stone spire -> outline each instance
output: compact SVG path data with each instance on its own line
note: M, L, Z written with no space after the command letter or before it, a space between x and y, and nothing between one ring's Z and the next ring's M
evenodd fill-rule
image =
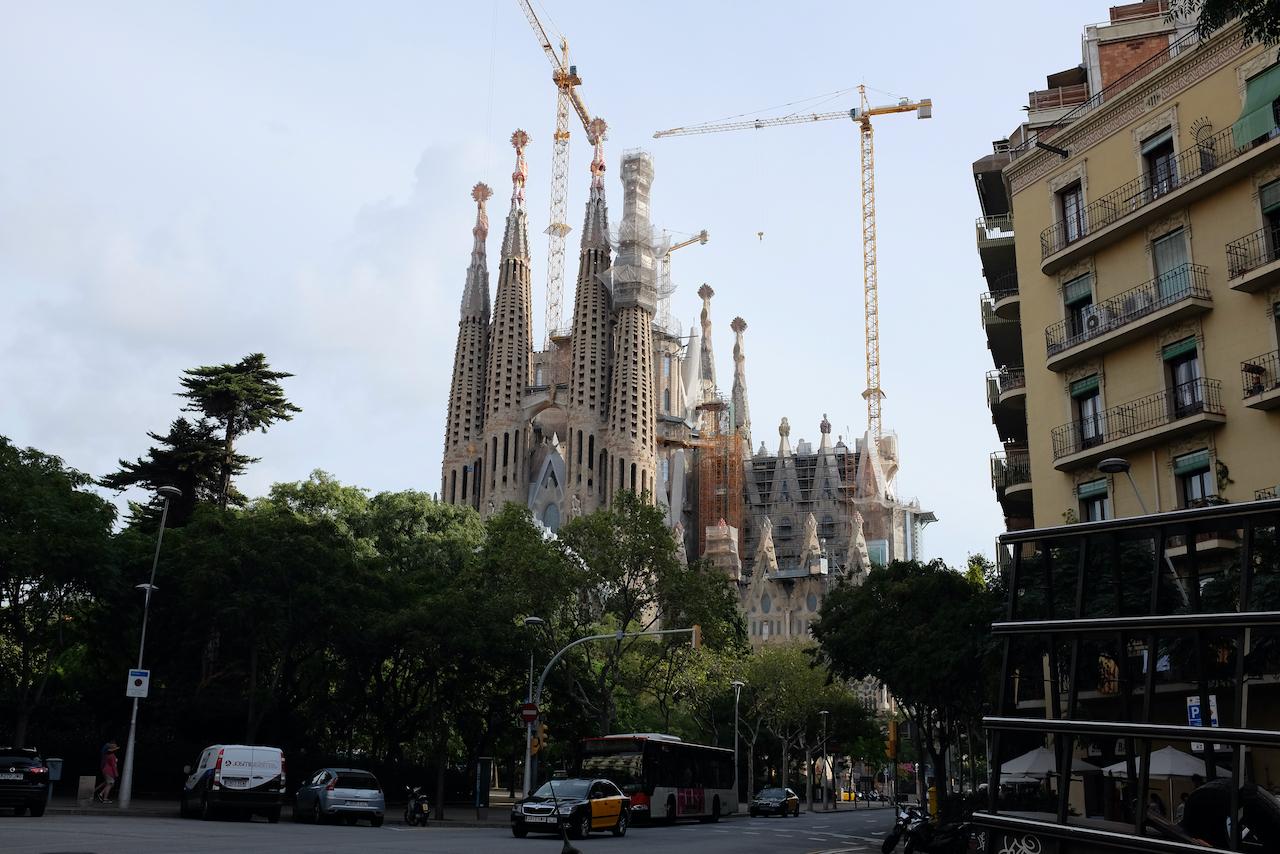
M779 425L778 431L780 436L778 454L779 459L792 457L792 451L789 440L790 430L789 420L784 416Z
M510 138L516 153L511 206L507 217L490 333L484 419L483 468L484 506L500 507L507 501L519 501L524 491L524 458L528 451L522 413L522 398L528 384L532 349L530 264L524 194L527 172L524 151L530 137L522 130L517 130Z
M655 440L656 406L652 322L657 303L656 268L649 215L653 165L649 154L635 150L624 155L621 168L623 184L623 216L619 231L618 246L611 273L613 305L613 357L609 396L606 501L623 488L639 493L655 490L656 450Z
M605 497L603 481L599 476L599 461L603 457L610 377L609 364L612 321L611 298L607 284L610 255L607 206L605 200L603 143L607 129L603 120L596 118L590 123L589 137L595 149L591 167L592 179L582 235L572 323L571 363L567 406L568 442L566 492L578 497L583 512L590 513L600 506Z
M734 318L730 326L735 335L733 355L735 365L732 392L734 427L741 441L745 453L749 456L751 448L751 430L745 371L745 355L743 341L743 334L747 328L746 322L740 316Z
M488 354L489 284L486 253L488 222L485 204L493 192L485 183L476 183L471 194L477 206L476 224L473 228L473 246L462 298L446 427L441 494L447 503L479 506L479 486L476 477L483 423L484 389Z
M709 285L704 283L697 292L702 301L701 317L700 368L702 384L700 391L703 401L711 400L716 391L716 382L714 352L712 344L712 324L710 316L710 302L715 292Z

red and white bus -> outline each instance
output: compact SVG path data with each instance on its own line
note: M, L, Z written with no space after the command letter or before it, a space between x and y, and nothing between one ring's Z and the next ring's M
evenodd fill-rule
M579 771L581 776L606 778L618 785L630 798L633 821L643 819L674 821L679 818L698 818L705 821L716 821L720 816L737 811L737 797L734 787L734 755L732 750L688 743L674 736L649 733L635 733L584 739L583 756Z

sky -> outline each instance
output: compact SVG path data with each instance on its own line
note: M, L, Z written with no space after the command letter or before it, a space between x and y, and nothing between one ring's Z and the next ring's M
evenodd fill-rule
M0 49L0 434L99 477L142 453L179 413L182 370L265 352L302 414L242 441L242 451L262 458L238 483L251 496L320 468L368 490L437 489L459 303L471 246L472 184L482 179L495 188L489 251L494 286L502 218L509 203L513 129L527 130L535 337L541 339L555 92L548 64L516 2L215 2L9 3ZM1044 87L1044 75L1078 64L1082 26L1106 18L1108 3L987 3L658 2L626 4L539 0L545 24L568 37L588 108L611 125L606 151L614 219L622 214L617 164L624 149L644 148L654 157L653 223L679 237L707 228L711 241L673 255L673 314L687 326L697 320L699 284L712 284L718 378L726 392L733 379L731 318L744 317L753 438L776 448L781 417L792 423L791 441L816 439L824 412L845 437L865 430L860 194L856 128L843 121L655 140L654 130L712 120L854 106L859 81L873 89L873 104L932 97L933 120L891 115L875 123L882 374L885 428L900 436L899 495L916 497L940 519L925 532L925 554L961 566L970 552L990 554L1003 522L989 480L989 454L1000 448L985 401L983 374L992 368L977 309L983 282L972 223L979 212L970 165L1017 125L1028 91ZM590 149L578 128L571 148L565 305L571 308L579 229L589 184Z

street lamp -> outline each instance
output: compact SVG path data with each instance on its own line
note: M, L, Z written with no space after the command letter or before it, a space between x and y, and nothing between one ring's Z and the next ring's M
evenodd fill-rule
M1118 457L1102 459L1097 466L1098 471L1107 474L1115 474L1123 472L1127 477L1144 515L1148 515L1149 511L1131 473L1131 466L1128 460Z
M734 764L735 814L740 808L741 796L739 773L739 701L741 690L746 684L741 680L734 680L730 683L734 690Z
M822 783L823 805L824 812L829 809L828 800L828 786L827 782L828 762L827 737L827 722L829 715L829 710L821 710L819 714L822 720L823 732L822 738L823 758L823 770Z
M153 592L157 589L154 584L159 555L164 533L170 501L182 497L182 490L171 486L162 486L157 489L157 493L163 500L161 519L149 582L136 587L145 591L144 609L137 667L138 671L142 669L150 600ZM134 696L130 726L118 799L120 809L125 810L130 808L132 790L137 718L140 698Z
M523 787L524 797L529 798L531 784L532 736L534 721L529 721L526 725L526 744ZM534 652L531 644L529 656L529 674L527 702L533 703L533 678ZM524 625L529 628L545 625L545 620L536 616L529 616L524 618Z

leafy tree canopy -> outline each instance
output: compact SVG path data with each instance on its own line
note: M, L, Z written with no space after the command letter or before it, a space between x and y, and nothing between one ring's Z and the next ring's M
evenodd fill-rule
M1259 42L1268 45L1280 44L1280 0L1171 0L1168 15L1170 19L1182 19L1197 18L1196 33L1201 38L1206 38L1217 30L1238 18L1243 18L1246 43Z

